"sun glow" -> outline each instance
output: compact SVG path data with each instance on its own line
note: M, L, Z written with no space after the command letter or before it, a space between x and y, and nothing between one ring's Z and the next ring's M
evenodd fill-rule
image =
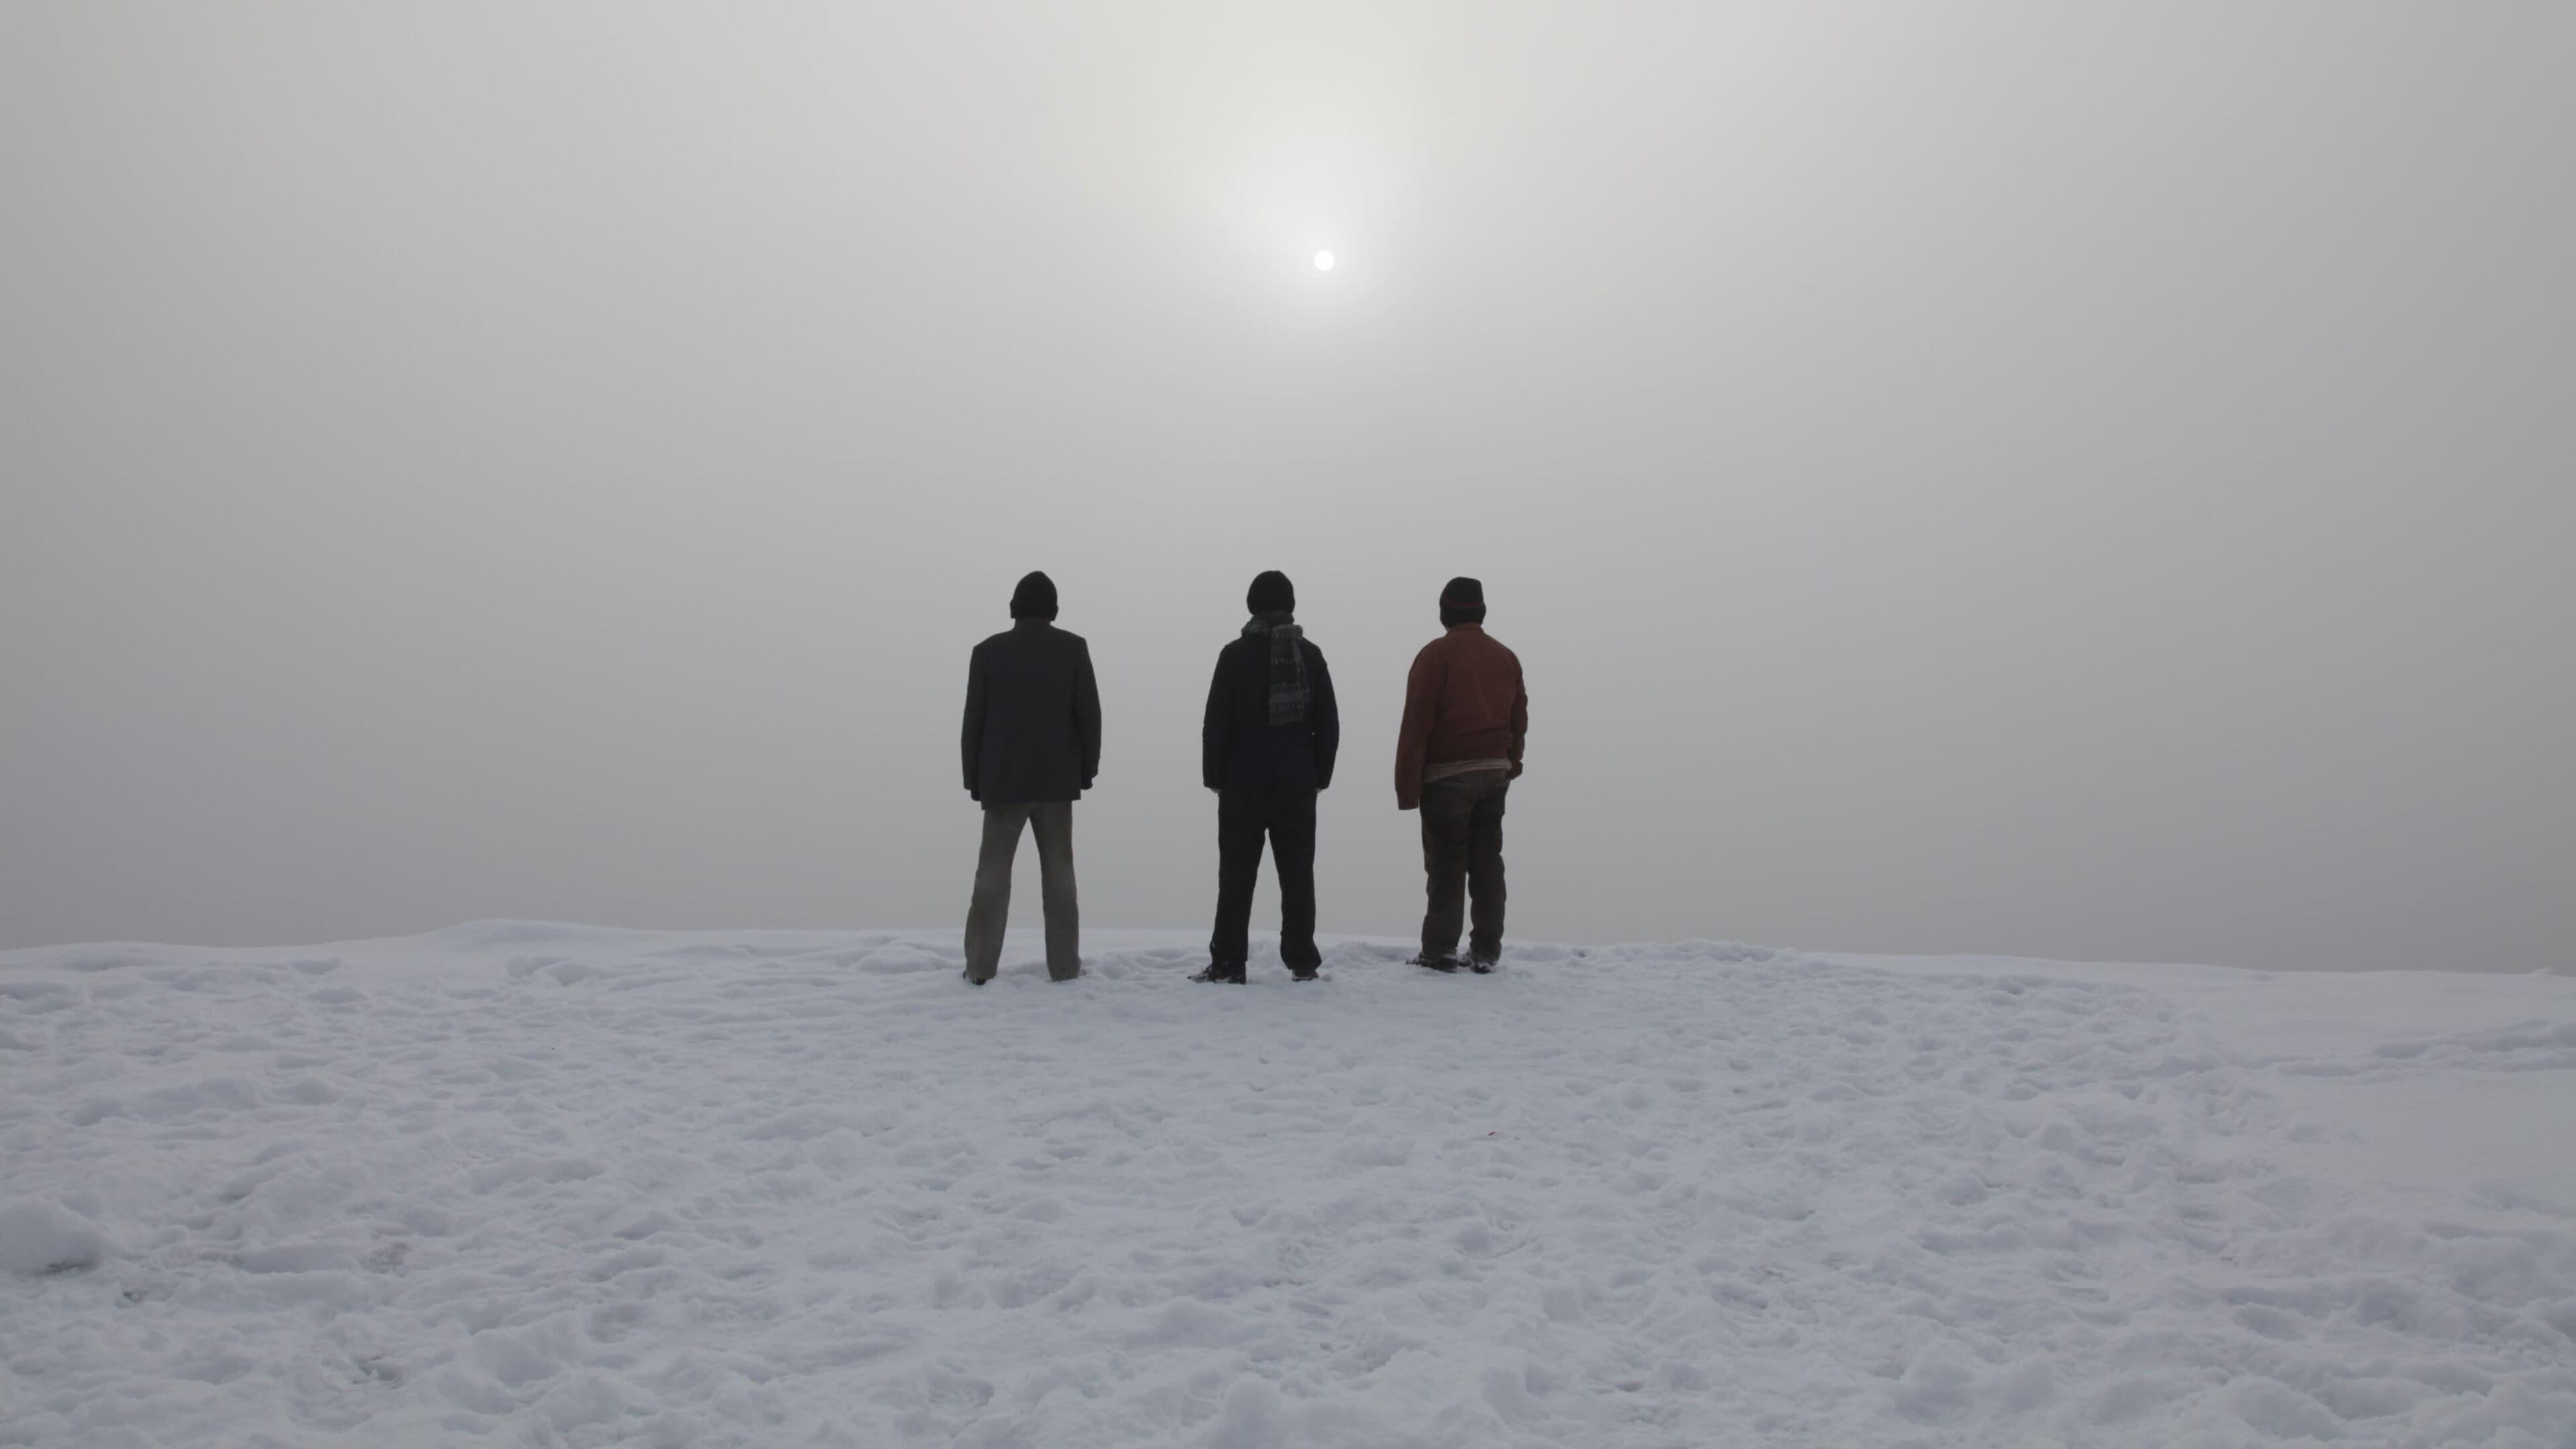
M1313 264L1316 270L1323 272L1328 272L1334 269L1336 262L1335 254L1328 250L1316 252L1313 259Z

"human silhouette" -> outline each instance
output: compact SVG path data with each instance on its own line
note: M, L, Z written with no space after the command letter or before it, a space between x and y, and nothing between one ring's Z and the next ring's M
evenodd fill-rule
M1245 599L1251 618L1220 652L1206 704L1203 728L1203 783L1218 794L1219 893L1208 966L1192 980L1239 984L1246 980L1248 923L1266 837L1282 891L1281 957L1296 981L1315 980L1321 960L1314 936L1316 909L1313 866L1318 793L1330 784L1339 737L1337 702L1324 656L1294 621L1295 593L1288 577L1274 569L1255 577Z
M1425 863L1427 904L1417 965L1454 972L1462 963L1479 974L1491 971L1500 958L1506 901L1502 823L1509 782L1521 776L1528 703L1520 664L1514 652L1484 633L1485 603L1481 581L1463 576L1450 580L1439 597L1444 634L1420 650L1410 670L1395 763L1395 786L1399 810L1419 809ZM1465 963L1456 955L1469 888L1473 893L1473 927Z
M1014 857L1024 825L1035 834L1040 868L1049 977L1062 982L1080 975L1078 907L1072 841L1072 803L1096 778L1101 744L1101 716L1095 677L1085 639L1052 626L1058 607L1056 587L1043 571L1022 577L1011 599L1012 628L983 640L972 652L962 735L963 783L984 812L981 846L964 938L966 980L979 986L995 975L1007 920Z

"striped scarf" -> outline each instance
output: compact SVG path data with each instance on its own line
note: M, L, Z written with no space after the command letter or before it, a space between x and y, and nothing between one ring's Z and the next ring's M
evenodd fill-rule
M1268 705L1271 725L1293 724L1306 718L1309 693L1300 645L1302 631L1288 611L1273 611L1254 615L1241 632L1246 637L1267 633L1270 656Z

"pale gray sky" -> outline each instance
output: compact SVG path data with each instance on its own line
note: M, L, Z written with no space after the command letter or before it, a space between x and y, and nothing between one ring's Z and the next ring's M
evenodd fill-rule
M1720 935L1794 946L2328 966L2530 969L2576 958L2576 8L2557 3L1325 6L82 4L0 7L0 944L107 938L283 944L517 915L651 926L932 926L962 918L977 826L955 765L965 660L1027 568L1050 570L1102 671L1106 762L1076 827L1088 923L1204 929L1214 902L1214 806L1197 784L1197 711L1254 571L1285 568L1341 685L1348 744L1321 821L1322 928L1402 935L1419 920L1419 847L1388 781L1402 676L1449 574L1478 574L1531 679L1533 734L1509 822L1515 936L1583 940Z

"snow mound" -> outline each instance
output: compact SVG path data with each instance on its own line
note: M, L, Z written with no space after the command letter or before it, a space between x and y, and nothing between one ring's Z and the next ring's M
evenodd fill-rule
M104 1240L95 1227L53 1203L20 1201L0 1204L0 1272L15 1274L49 1274L95 1266L105 1252Z
M2569 1449L2576 1407L2576 1139L2552 1129L2576 1087L2576 981L2555 977L2339 977L1894 959L1859 964L1734 943L1513 948L1490 979L1408 969L1399 942L1329 941L1323 982L1295 985L1267 958L1247 988L1193 986L1190 936L1092 932L1085 980L1054 984L1019 936L992 986L965 985L953 932L664 934L494 921L412 938L290 953L117 946L0 953L0 1183L0 1408L0 1444L462 1443L1431 1449L1449 1446L2354 1444Z

